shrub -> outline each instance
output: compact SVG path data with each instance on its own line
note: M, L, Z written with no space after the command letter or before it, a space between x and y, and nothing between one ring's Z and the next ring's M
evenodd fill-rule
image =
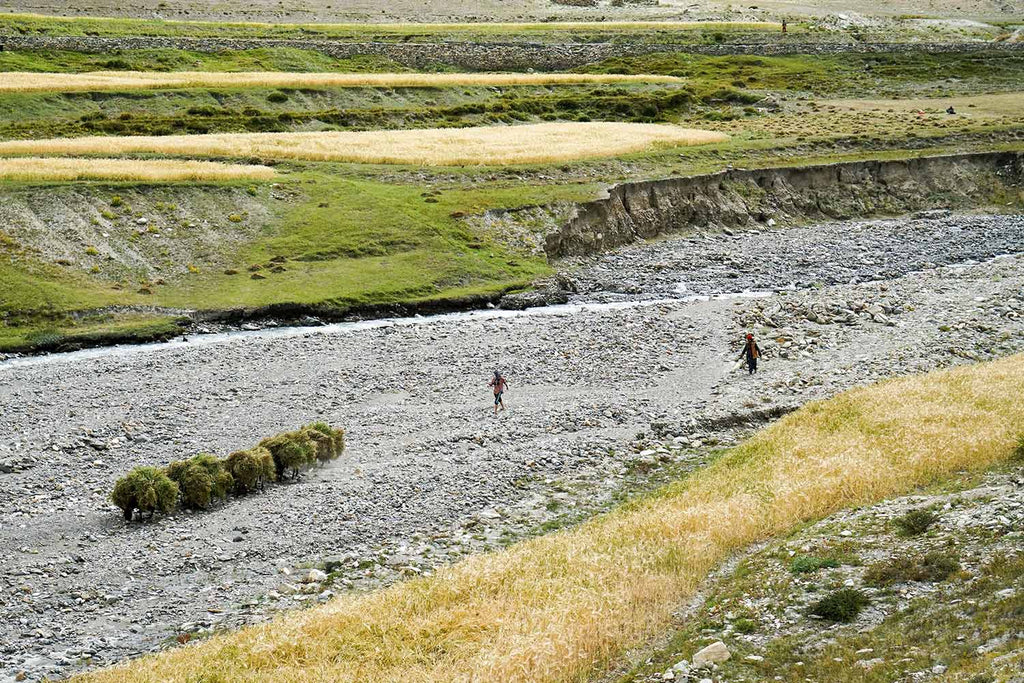
M1011 461L1016 462L1024 462L1024 434L1021 434L1018 438L1016 447L1011 455Z
M259 468L258 486L262 490L268 482L272 482L276 481L276 467L271 453L266 448L258 447L254 447L251 451L258 464Z
M954 557L940 552L932 552L921 556L916 557L896 556L887 561L873 565L865 573L864 580L868 585L882 587L910 581L929 582L938 582L947 578L960 567L958 560Z
M238 494L245 494L256 489L260 479L261 470L259 461L252 451L237 451L230 454L225 461L225 466L233 478L234 482L234 491Z
M140 513L149 512L151 517L154 511L169 512L173 509L178 498L178 485L157 468L151 467L137 467L128 474L122 477L116 482L111 495L111 501L122 510L126 520L131 520L135 509Z
M790 569L794 574L811 573L823 568L835 568L840 565L836 560L829 558L820 558L815 556L805 555L797 555L791 562Z
M811 615L818 616L824 619L837 622L849 622L856 618L863 608L870 603L869 597L861 591L847 588L836 591L826 596L812 605L807 612Z
M344 429L335 429L323 422L315 422L303 428L314 442L318 444L317 459L322 463L339 458L345 448L344 435Z
M181 492L182 504L189 509L206 509L213 499L224 498L233 485L232 476L214 455L200 454L187 461L176 461L167 467L167 476L178 484Z
M748 634L757 630L757 625L755 621L747 618L741 618L736 620L733 624L734 632L742 634Z
M272 103L282 103L288 100L287 94L280 92L275 92L268 95L267 100Z
M902 536L913 536L922 534L938 519L937 515L931 511L926 509L917 509L909 512L893 520Z
M260 442L260 446L268 450L273 458L277 479L283 478L285 474L290 473L294 479L301 470L316 462L316 447L309 437L301 432L286 432Z
M305 435L312 441L315 447L315 458L322 466L334 458L334 449L332 437L319 430L308 427L303 427L301 431Z

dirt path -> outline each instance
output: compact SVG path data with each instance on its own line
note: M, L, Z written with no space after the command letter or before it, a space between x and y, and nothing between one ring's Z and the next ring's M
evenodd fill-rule
M709 443L731 438L705 426L711 421L788 407L878 378L1024 349L1024 261L1018 255L964 266L945 262L1024 251L1024 216L821 225L779 232L665 242L607 256L576 273L586 300L628 302L663 297L684 279L690 292L785 288L802 281L806 287L766 299L678 300L623 308L487 319L451 319L343 333L283 337L241 336L216 344L170 346L0 367L0 537L7 552L0 559L0 682L24 670L32 680L157 649L180 635L260 620L278 610L326 598L350 586L371 588L513 539L568 510L602 504L635 473L663 462L703 463ZM209 511L125 526L105 497L116 477L136 464L160 464L204 450L225 454L273 433L320 418L349 429L349 449L336 466ZM739 333L754 323L768 356L759 375L725 374ZM494 367L510 376L509 412L492 419L485 381ZM298 573L328 559L342 568L333 585L301 585Z

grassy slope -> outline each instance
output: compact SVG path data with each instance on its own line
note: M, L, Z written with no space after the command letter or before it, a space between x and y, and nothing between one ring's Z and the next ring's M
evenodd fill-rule
M456 680L575 681L665 627L679 601L687 597L714 565L739 548L843 508L895 496L962 470L982 469L1011 456L1024 423L1024 367L1019 356L991 363L892 381L847 392L831 400L810 405L767 428L702 471L578 527L473 558L433 575L363 596L344 596L321 608L281 617L270 623L77 679L90 682L207 680L216 682L290 680L452 681Z
M43 341L50 346L64 335L74 338L109 326L114 333L132 321L162 337L169 321L131 315L128 322L106 315L81 317L83 311L110 306L152 306L214 310L288 304L316 305L339 312L357 305L423 301L497 293L526 284L549 271L543 259L511 252L487 236L470 233L452 214L560 200L581 201L599 192L596 184L545 185L488 185L439 191L425 198L423 187L318 171L299 171L281 179L281 194L296 193L297 199L277 206L273 229L225 258L239 272L229 275L218 257L218 268L198 258L194 271L177 277L167 276L165 284L145 279L110 281L101 273L91 274L42 262L8 239L0 243L0 350L12 350ZM97 195L110 197L129 185L95 184ZM262 279L251 279L251 266L258 266ZM144 286L153 293L137 293Z
M1004 552L1014 544L1013 537L994 539L995 530L982 526L949 525L920 537L907 538L878 508L868 508L857 515L810 525L747 556L703 588L700 606L653 652L631 652L632 668L614 679L623 683L650 681L712 641L724 636L733 655L718 673L729 681L826 681L837 683L902 681L912 671L928 671L938 661L949 667L948 680L994 681L987 670L1013 667L1012 654L1019 639L1014 622L1024 608L1024 556ZM843 586L852 573L854 584L882 589L872 595L872 609L882 614L844 624L792 618L809 603ZM949 496L925 507L915 495L912 509L934 509L941 518L983 503L968 491L985 479L972 470L914 494ZM890 574L894 585L880 585L868 577L880 567L892 567L893 558L909 558L912 573L927 552L971 566L913 585L898 569ZM988 472L998 477L1022 472L1023 455L1009 465ZM998 599L994 593L1016 586L1017 594L1008 599ZM854 662L874 659L869 672ZM929 586L914 593L907 599L906 587ZM831 562L817 568L810 562Z

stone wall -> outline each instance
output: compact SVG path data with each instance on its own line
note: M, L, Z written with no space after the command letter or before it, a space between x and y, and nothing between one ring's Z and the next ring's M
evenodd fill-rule
M634 43L484 43L462 42L427 43L357 42L312 40L175 38L171 37L131 37L111 38L88 36L0 36L0 49L13 50L50 49L102 54L126 50L170 48L206 52L286 47L319 52L337 58L370 55L385 57L410 68L425 68L439 63L473 71L520 71L530 69L545 71L567 70L613 57L668 52L684 52L709 55L757 55L875 53L973 53L991 51L1024 53L1024 43L990 42L938 43L879 43L795 42L781 38L778 42L706 44Z

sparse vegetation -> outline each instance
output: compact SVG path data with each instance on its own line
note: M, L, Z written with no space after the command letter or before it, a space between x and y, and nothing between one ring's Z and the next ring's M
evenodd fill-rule
M274 170L266 166L230 164L205 161L148 159L138 160L91 158L51 158L34 157L0 158L0 180L42 181L67 181L92 180L166 182L173 181L223 181L247 179L254 180L268 180L275 176Z
M824 558L808 555L799 555L794 557L790 565L790 570L795 574L812 573L824 568L835 568L839 566L839 562L831 558Z
M936 582L944 580L959 569L959 563L955 557L949 554L941 552L932 552L919 556L897 556L889 561L870 566L865 574L864 579L867 585L882 587L909 581Z
M1016 448L1013 453L1012 457L1013 461L1018 462L1024 462L1024 434L1022 434L1018 439Z
M72 74L23 72L8 72L0 86L0 92L55 91L59 92L214 87L274 87L301 88L348 87L427 88L462 86L503 86L571 84L659 83L680 82L674 76L634 74L509 73L305 73L264 71L243 73L195 72L180 71L166 72L113 71ZM269 95L268 100L273 103L282 103L288 100L288 94L279 91Z

